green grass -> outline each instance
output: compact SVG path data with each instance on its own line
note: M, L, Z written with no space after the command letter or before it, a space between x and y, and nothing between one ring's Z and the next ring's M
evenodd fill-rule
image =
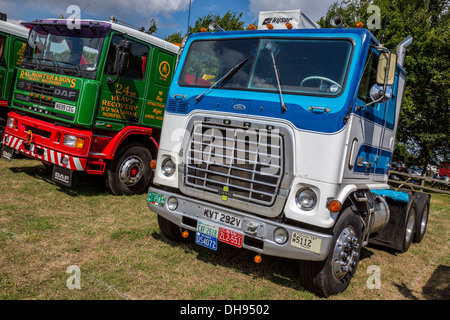
M299 267L297 261L264 256L261 265L253 262L254 253L224 245L215 252L193 244L178 244L168 241L160 232L155 214L146 205L146 195L115 197L105 191L104 182L99 178L77 176L71 189L52 183L49 172L38 162L16 157L10 163L0 160L0 299L97 299L101 300L122 299L175 299L300 300L317 300L316 296L301 287L298 280ZM427 233L421 244L413 244L408 252L401 254L376 247L363 248L363 255L356 275L347 291L330 299L338 300L371 299L448 299L448 289L441 287L449 274L449 238L450 196L433 193L430 219ZM368 290L366 283L369 276L366 271L370 265L379 265L381 272L381 289ZM69 266L79 266L81 273L81 289L70 290L66 285L70 275L66 271Z

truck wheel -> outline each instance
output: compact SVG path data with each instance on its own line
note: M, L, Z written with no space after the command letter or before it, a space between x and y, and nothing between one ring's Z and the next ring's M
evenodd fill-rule
M347 207L341 214L333 230L334 238L333 245L326 260L318 262L312 261L301 261L300 280L304 288L313 292L322 297L327 297L344 291L348 286L356 270L359 260L359 256L361 248L362 228L362 223L356 212L351 207Z
M150 164L152 157L149 149L140 144L131 144L123 147L121 149L116 155L107 171L107 188L115 195L129 195L142 193L149 184L152 173L150 166Z
M409 202L407 206L407 210L404 227L403 232L403 242L401 250L402 253L407 251L409 248L413 240L416 228L417 203L416 198L412 197Z
M413 242L417 243L421 242L425 234L427 226L429 214L430 202L430 198L427 194L423 193L422 193L419 202L418 200L417 220Z
M3 145L3 135L5 130L6 124L6 120L5 120L2 118L0 118L0 150L2 149Z
M194 240L194 234L193 232L189 232L189 234L188 238L183 238L182 235L183 230L180 227L168 220L157 214L158 224L163 235L170 240L176 242L186 243L191 242Z

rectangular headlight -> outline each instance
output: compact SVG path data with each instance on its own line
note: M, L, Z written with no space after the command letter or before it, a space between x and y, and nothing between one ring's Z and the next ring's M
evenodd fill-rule
M64 137L63 144L69 147L80 149L83 149L84 145L85 139L81 138L71 135L65 135Z

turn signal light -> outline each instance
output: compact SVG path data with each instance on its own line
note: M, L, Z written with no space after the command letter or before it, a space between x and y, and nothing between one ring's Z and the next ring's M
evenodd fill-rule
M256 255L254 258L254 262L258 264L261 263L262 259L263 258L259 255Z
M150 167L151 169L155 169L156 167L156 160L152 160L150 163Z
M337 200L331 200L328 204L328 206L329 210L335 213L339 212L342 208L342 204Z
M189 233L189 232L185 230L185 231L182 232L182 237L186 239L187 237L188 239Z

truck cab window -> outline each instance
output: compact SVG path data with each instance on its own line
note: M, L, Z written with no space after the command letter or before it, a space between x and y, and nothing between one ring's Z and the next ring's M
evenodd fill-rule
M366 63L361 80L360 87L358 93L358 98L362 101L366 103L371 103L370 93L370 89L376 82L376 77L378 62L378 56L371 50L367 59Z
M144 80L145 71L146 69L149 50L148 46L145 45L133 40L127 39L132 43L131 48L129 54L128 65L124 74L123 77L133 80ZM118 49L118 45L123 38L116 34L112 38L108 54L107 59L105 70L105 74L108 75L115 76L114 71L114 65L116 57L116 53Z

